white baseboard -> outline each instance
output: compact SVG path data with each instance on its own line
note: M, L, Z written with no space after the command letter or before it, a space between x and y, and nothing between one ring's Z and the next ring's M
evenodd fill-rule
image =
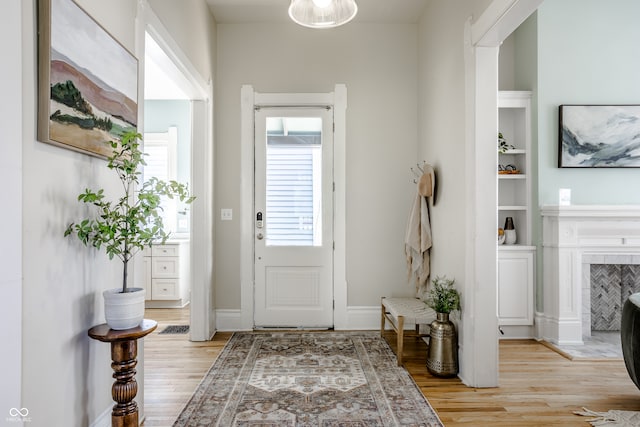
M145 308L155 309L158 308L162 309L163 308L183 308L190 304L190 301L178 300L169 300L165 301L159 300L145 300Z
M216 331L227 332L235 331L239 331L243 330L242 325L241 310L237 309L215 309L216 323Z
M111 423L112 421L111 417L112 411L112 406L109 406L108 408L104 410L104 412L99 415L90 425L90 427L111 427Z
M345 330L380 330L381 309L380 306L376 306L372 307L368 306L349 306L347 309L347 325Z
M347 308L347 326L341 330L380 330L381 312L380 306L351 306ZM534 326L501 326L506 335L500 337L513 339L520 338L529 338L542 339L544 335L544 331L545 319L542 313L536 312ZM247 330L242 328L241 310L237 309L218 309L216 312L216 330L222 332L229 332ZM414 325L409 323L405 326L405 330L414 330ZM388 321L384 329L392 329Z
M535 335L535 339L539 341L543 339L545 323L545 318L544 313L536 311L535 313L534 320Z
M380 306L352 306L347 308L347 326L341 330L380 330L381 310ZM225 332L247 330L242 328L242 323L241 310L237 309L218 309L215 311L216 319L216 331ZM406 330L414 329L414 325L410 324L404 326ZM391 329L387 321L386 329Z
M504 333L497 336L501 339L531 339L535 338L534 325L501 325L500 330Z

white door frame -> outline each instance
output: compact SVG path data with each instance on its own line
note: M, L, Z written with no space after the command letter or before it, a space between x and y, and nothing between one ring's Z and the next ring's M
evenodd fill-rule
M241 89L241 172L240 177L240 269L241 291L241 330L252 330L254 326L254 164L254 107L259 106L287 106L332 105L334 110L334 181L335 185L334 200L334 240L335 244L333 270L334 300L334 328L338 330L347 328L347 294L346 271L346 232L345 228L346 218L346 182L345 160L347 91L345 84L336 84L333 93L256 93L251 85L243 85Z
M461 371L459 376L465 384L476 387L498 387L498 327L496 306L497 284L497 250L494 232L497 228L497 163L496 136L498 131L498 56L500 44L526 19L539 7L543 0L494 0L474 24L470 17L465 26L465 36L466 136L465 162L466 178L466 206L473 215L467 215L466 225L470 238L466 246L465 284L462 293L466 295L462 321L463 329L461 336ZM496 192L487 192L486 188L494 188Z
M210 80L206 82L155 14L146 0L138 0L138 8L136 36L136 50L139 61L139 91L138 95L139 125L143 126L144 104L139 100L144 100L144 48L145 32L149 33L186 78L191 85L189 93L192 99L191 192L196 196L196 200L191 206L191 222L190 255L191 283L190 340L195 341L209 340L215 332L215 305L213 299L213 214L214 210L213 199L213 88Z

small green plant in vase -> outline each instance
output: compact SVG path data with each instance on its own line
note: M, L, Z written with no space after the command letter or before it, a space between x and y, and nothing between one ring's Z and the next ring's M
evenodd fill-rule
M451 280L444 277L439 276L432 280L432 285L428 293L425 303L437 313L444 313L448 314L454 311L460 311L460 293L453 287L455 279Z
M193 203L194 197L189 194L188 186L174 181L166 182L153 177L141 183L142 166L146 165L140 146L141 135L136 132L129 132L124 134L120 142L111 141L112 154L107 159L107 167L116 172L122 185L122 194L114 200L107 200L103 189L97 190L87 189L77 197L78 201L93 206L97 215L79 221L70 223L65 231L64 236L74 235L85 245L104 250L110 259L119 258L123 264L122 284L120 288L105 291L105 312L108 307L107 297L126 298L126 294L142 291L142 316L144 312L144 289L138 288L129 289L127 279L129 262L135 254L154 243L164 243L170 235L165 232L161 214L162 197L175 198L187 204ZM126 329L138 325L128 326L131 322L119 325L110 322L109 314L105 313L111 329Z
M455 326L449 319L450 312L461 310L460 299L460 294L453 286L455 281L442 277L437 277L432 280L432 285L428 293L425 303L436 312L436 318L430 325L430 336L427 357L427 368L434 376L448 377L455 376L458 372L458 355L457 334Z

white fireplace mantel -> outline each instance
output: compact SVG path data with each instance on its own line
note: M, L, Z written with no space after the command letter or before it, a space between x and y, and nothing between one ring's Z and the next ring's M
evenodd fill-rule
M541 212L543 219L543 289L544 314L540 320L539 330L543 339L556 344L581 344L584 333L583 322L583 279L583 265L598 256L625 256L640 257L640 205L586 205L556 206L542 206ZM590 302L584 301L586 308Z

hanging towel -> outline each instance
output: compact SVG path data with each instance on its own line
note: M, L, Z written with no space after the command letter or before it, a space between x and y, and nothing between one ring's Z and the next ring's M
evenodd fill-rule
M407 261L409 282L415 280L416 292L416 297L422 298L427 289L430 271L430 256L429 252L432 245L429 212L427 202L425 197L421 195L418 189L417 190L409 216L405 237L405 252Z

